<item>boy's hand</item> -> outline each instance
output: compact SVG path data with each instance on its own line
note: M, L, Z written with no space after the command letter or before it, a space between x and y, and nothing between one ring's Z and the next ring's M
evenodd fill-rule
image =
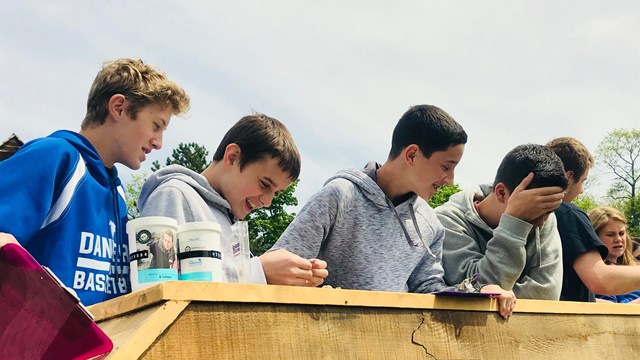
M500 286L491 284L493 285L486 285L481 289L480 293L499 293L501 294L498 298L499 311L501 316L506 320L508 320L512 314L515 306L516 300L515 294L510 290L503 290Z
M540 217L553 211L561 205L564 194L564 190L560 187L556 186L527 189L534 177L534 173L530 173L512 192L509 197L505 211L506 214L531 223Z
M324 280L328 275L327 264L325 261L317 259L310 259L312 266L312 273L313 275L311 281L310 279L311 284L310 286L316 287L322 284Z
M6 233L1 233L0 231L0 248L5 245L11 243L20 245L19 244L18 242L12 234Z
M314 287L322 284L327 273L326 266L326 262L314 259L313 262L296 255L284 249L265 253L259 257L268 284L281 285L304 286Z

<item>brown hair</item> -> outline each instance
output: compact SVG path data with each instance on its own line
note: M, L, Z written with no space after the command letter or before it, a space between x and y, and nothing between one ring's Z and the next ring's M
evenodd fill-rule
M570 137L561 137L549 141L546 145L554 151L559 156L563 163L565 172L568 171L573 171L573 181L576 182L585 174L585 172L595 165L595 161L593 157L586 147L581 142L574 138Z
M295 143L290 133L285 126L279 121L266 115L257 112L256 114L245 116L229 129L222 140L213 156L213 162L220 161L223 157L227 146L233 143L237 144L241 148L240 159L240 170L244 169L245 166L263 159L269 156L278 159L278 166L284 171L290 173L290 178L293 182L299 177L301 166L301 158Z
M175 83L169 80L163 72L139 60L123 58L105 63L97 75L90 89L87 102L87 112L81 126L83 130L92 126L104 124L108 113L108 103L112 96L118 94L124 95L128 101L127 113L134 119L142 108L151 105L171 106L174 115L179 115L188 111L190 104L190 98L183 89Z

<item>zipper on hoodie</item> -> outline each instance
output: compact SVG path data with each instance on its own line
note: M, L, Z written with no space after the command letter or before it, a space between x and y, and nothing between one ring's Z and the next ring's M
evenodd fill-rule
M121 231L122 222L120 217L119 202L119 195L115 179L114 177L109 176L110 188L111 193L115 195L113 198L114 213L115 217L114 221L116 229L114 236L114 240L116 243L116 249L123 250L122 244ZM119 285L120 275L118 271L118 251L114 251L113 254L114 258L111 259L111 266L113 266L114 286L114 297L121 295L119 292ZM103 299L106 300L108 295L106 291L103 294ZM125 288L126 286L126 280L125 282Z

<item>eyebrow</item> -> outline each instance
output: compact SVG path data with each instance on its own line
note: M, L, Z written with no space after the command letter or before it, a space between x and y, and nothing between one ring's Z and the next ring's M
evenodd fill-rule
M269 177L266 176L262 179L268 182L273 187L277 188L277 186L275 182Z

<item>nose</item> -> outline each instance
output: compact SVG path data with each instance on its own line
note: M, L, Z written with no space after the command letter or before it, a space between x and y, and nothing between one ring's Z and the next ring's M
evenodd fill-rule
M260 196L260 200L264 207L269 207L271 206L274 195L272 193L268 193Z
M160 139L155 139L151 140L151 148L153 148L153 150L158 150L162 149L162 137L158 138Z
M158 136L153 138L151 142L151 145L154 150L158 150L162 148L162 144L163 136L161 132Z
M454 174L452 170L449 175L448 173L443 180L444 184L450 185L453 184L454 180Z

